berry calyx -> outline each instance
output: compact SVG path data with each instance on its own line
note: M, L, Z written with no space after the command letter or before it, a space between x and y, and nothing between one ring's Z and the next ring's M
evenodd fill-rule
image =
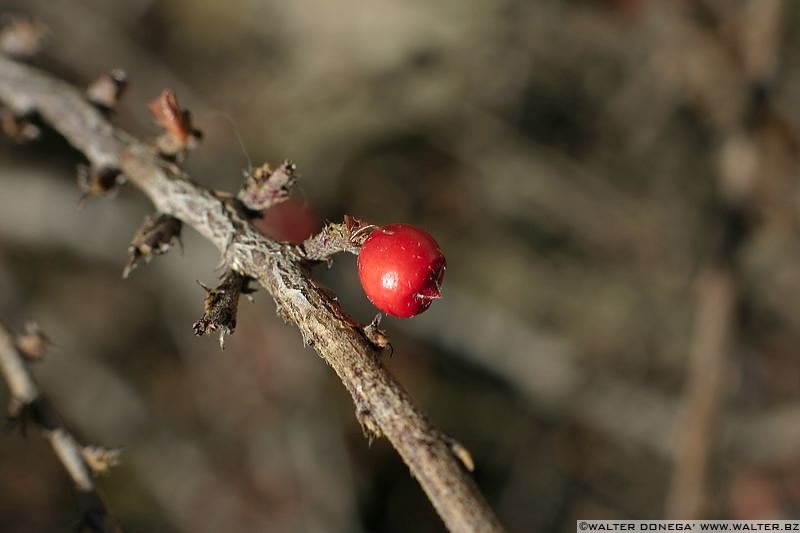
M406 318L414 316L426 310L434 300L441 297L440 291L446 266L446 260L438 244L430 234L420 228L406 224L391 224L376 229L366 238L360 250L358 258L358 271L362 287L369 300L382 311L395 317Z

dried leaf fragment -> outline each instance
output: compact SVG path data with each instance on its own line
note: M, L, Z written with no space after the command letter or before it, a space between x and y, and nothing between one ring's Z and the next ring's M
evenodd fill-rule
M156 255L161 255L169 251L176 242L180 243L180 234L182 227L182 221L168 214L147 215L142 224L134 235L128 248L128 261L123 271L123 278L127 278L132 271L142 262L147 263Z
M49 35L48 28L40 21L28 16L7 16L0 32L0 52L10 57L25 60L31 58L41 51L48 39Z
M248 287L249 279L234 271L229 271L223 275L220 285L212 289L199 282L198 283L207 293L204 302L204 309L203 316L193 324L193 330L196 336L209 335L219 330L220 348L224 350L224 336L233 334L236 326L239 298L241 294L249 294L254 291Z
M245 172L245 180L237 196L240 201L249 209L260 212L275 204L288 200L292 187L297 180L296 165L287 159L274 170L267 163L251 171Z
M120 69L114 69L103 74L90 84L86 91L86 96L89 101L103 110L109 111L115 108L121 97L127 87L128 81L126 72Z
M174 156L194 147L197 141L202 137L202 133L193 127L191 113L187 110L181 109L178 103L176 93L170 89L164 89L160 95L149 103L148 107L158 123L164 128L165 133L157 139L157 146L160 152L165 155Z

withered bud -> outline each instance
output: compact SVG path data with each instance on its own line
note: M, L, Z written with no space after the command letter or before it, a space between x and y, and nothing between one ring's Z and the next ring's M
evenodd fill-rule
M243 184L237 196L240 201L249 209L260 212L274 205L285 201L289 198L291 189L297 180L296 165L287 159L274 170L267 163L251 171L245 172Z
M372 321L372 322L363 328L363 332L366 337L375 348L381 351L388 347L391 348L391 345L388 334L383 330L379 328L380 323L382 318L382 314L378 313Z
M235 331L239 299L240 295L254 292L248 285L250 279L233 271L229 271L223 275L219 285L212 289L197 281L199 285L206 290L207 294L204 300L204 310L202 318L193 324L193 330L196 336L209 335L219 330L220 348L224 350L224 341L225 335L231 335Z
M177 240L180 245L180 234L182 227L182 221L168 214L147 215L142 224L135 233L128 248L128 261L123 271L123 278L127 278L132 271L142 262L147 263L155 256L163 254L169 251Z
M357 255L365 240L376 226L356 217L345 215L343 223L335 224L329 224L319 233L306 240L303 244L303 248L306 258L311 261L328 261L332 255L341 252L349 252Z
M453 454L469 472L474 472L475 468L474 460L468 449L459 442L453 438L445 435L444 439Z
M27 359L31 361L37 361L42 359L48 349L52 344L49 338L44 334L39 326L34 322L30 322L25 325L24 331L15 337L15 345L18 351Z
M89 198L110 193L116 190L118 185L124 182L124 177L118 169L106 167L98 168L92 166L82 165L78 165L77 178L77 182L79 189L83 194L78 203L82 207Z
M101 75L86 89L86 98L93 104L105 111L110 111L115 108L127 86L128 81L126 72L120 69L115 69Z
M382 437L383 433L379 425L369 409L360 405L356 410L356 417L362 429L364 436L368 439L368 443L371 444L376 439Z
M20 144L34 140L40 137L41 133L41 128L34 123L34 117L30 115L25 115L19 116L7 109L2 109L0 112L0 124L2 127L3 133L16 142Z
M107 472L110 468L119 464L122 451L119 449L114 449L97 446L85 446L81 448L81 456L89 468L95 475Z
M193 127L190 111L180 108L174 90L165 89L159 96L148 104L149 109L157 121L165 131L156 141L157 147L162 154L170 156L176 156L189 149L193 148L202 136L201 132Z
M0 52L10 57L23 60L30 59L42 50L48 39L49 35L48 28L41 22L29 16L6 16L0 32Z

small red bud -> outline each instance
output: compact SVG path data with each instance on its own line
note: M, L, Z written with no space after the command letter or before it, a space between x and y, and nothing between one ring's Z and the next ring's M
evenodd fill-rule
M436 241L429 233L417 227L406 224L391 224L374 230L365 241L359 253L358 260L359 277L363 288L370 301L383 312L397 317L408 318L427 310L433 300L441 297L440 291L446 266L446 260Z

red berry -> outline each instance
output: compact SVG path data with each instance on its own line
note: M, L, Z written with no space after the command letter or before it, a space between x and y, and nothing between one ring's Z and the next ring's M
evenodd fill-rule
M358 268L361 284L369 300L383 312L397 317L406 318L414 316L426 310L433 300L440 297L440 290L446 266L446 260L437 243L431 235L422 229L406 224L391 224L374 230L364 242L358 255Z

